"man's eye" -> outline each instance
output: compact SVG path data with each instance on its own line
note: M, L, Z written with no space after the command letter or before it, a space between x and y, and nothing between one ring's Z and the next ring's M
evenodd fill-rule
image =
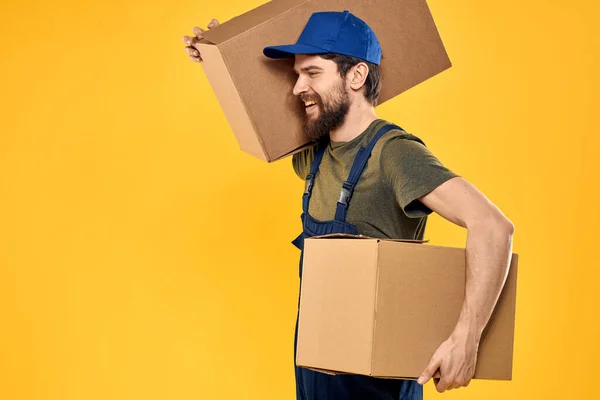
M311 78L312 77L318 74L317 72L308 72L308 74Z

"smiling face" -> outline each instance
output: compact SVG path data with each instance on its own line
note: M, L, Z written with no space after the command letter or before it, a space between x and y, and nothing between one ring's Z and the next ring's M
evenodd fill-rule
M304 132L309 139L314 140L326 135L331 131L342 125L350 108L351 100L346 80L341 77L338 71L337 66L333 61L324 59L316 55L295 55L294 71L299 75L293 90L294 95L299 96L305 106L305 117Z

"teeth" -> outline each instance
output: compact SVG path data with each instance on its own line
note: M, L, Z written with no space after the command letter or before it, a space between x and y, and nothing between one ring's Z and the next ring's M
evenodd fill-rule
M316 102L312 101L307 101L309 102L305 102L305 106L308 106L316 104Z

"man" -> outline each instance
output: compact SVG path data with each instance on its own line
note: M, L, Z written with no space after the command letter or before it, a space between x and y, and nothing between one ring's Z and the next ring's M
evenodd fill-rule
M379 68L381 49L375 34L367 24L349 12L316 12L310 18L296 44L266 47L263 54L271 58L295 58L294 70L299 75L292 92L306 105L305 134L317 142L317 147L295 154L292 161L295 173L307 182L303 200L303 232L293 243L302 250L304 238L320 234L340 232L387 238L422 239L427 219L432 211L468 230L466 248L467 266L465 299L459 319L450 337L439 346L418 381L385 379L356 375L329 375L302 368L296 367L297 398L309 400L422 399L422 386L439 370L441 378L433 380L439 392L468 385L474 374L479 341L506 279L512 251L513 224L474 186L441 164L419 138L377 117L375 109L381 86ZM193 61L202 61L194 44L204 31L195 27L196 38L184 36L188 53ZM219 24L212 20L209 29Z

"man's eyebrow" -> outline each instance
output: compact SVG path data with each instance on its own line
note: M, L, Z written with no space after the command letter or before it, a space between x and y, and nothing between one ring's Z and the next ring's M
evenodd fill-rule
M324 69L320 67L315 65L310 65L312 66L308 66L301 69L302 72L309 71L307 70L317 69L322 71ZM299 73L294 66L294 70L297 74Z

